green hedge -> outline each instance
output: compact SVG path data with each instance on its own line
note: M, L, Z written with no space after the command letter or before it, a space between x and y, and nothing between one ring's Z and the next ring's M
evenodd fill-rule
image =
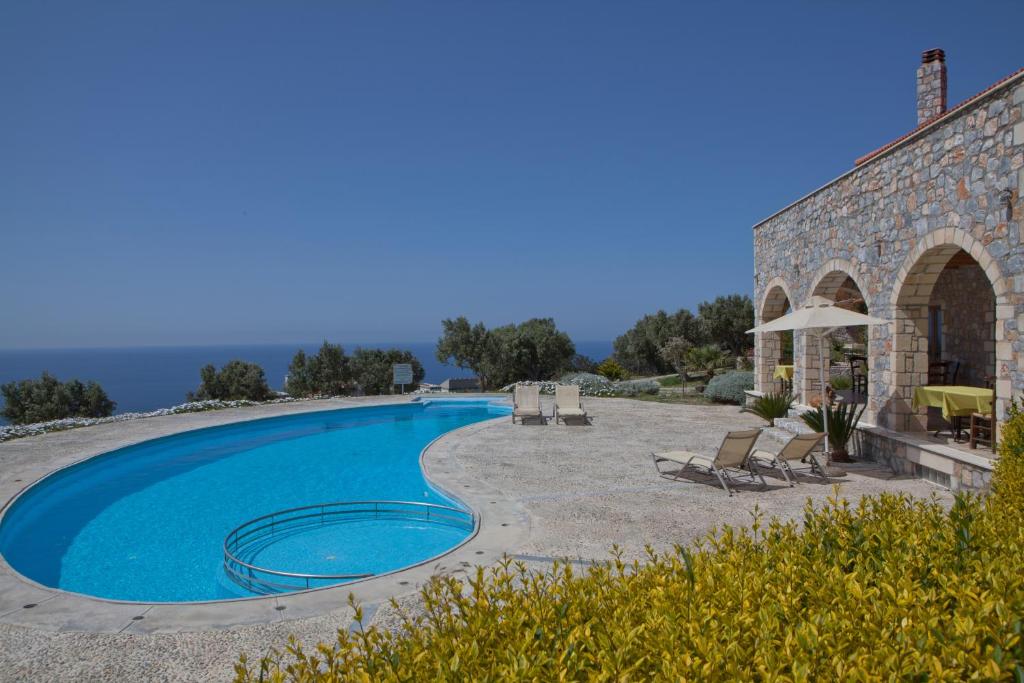
M509 560L494 569L478 569L470 581L438 577L422 591L427 615L406 622L401 632L341 629L335 643L308 650L294 642L283 652L237 666L238 681L575 680L858 680L1019 680L1024 679L1024 524L1024 416L1014 407L1005 431L991 497L959 495L949 511L938 503L888 493L852 504L835 498L819 510L808 505L800 522L756 521L750 529L727 528L691 548L651 555L645 563L613 561L578 576L571 566L559 564L540 576Z

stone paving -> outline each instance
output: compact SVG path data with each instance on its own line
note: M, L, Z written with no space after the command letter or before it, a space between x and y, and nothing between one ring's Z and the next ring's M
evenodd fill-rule
M767 491L746 485L731 499L710 479L696 475L678 482L656 476L649 452L672 449L712 451L727 429L760 425L761 421L732 407L659 404L621 399L591 399L585 403L593 418L591 425L512 425L509 417L472 425L442 437L426 452L424 463L429 477L464 498L483 518L479 536L432 567L420 568L406 581L382 577L357 590L371 622L390 628L398 617L385 598L394 595L406 609L416 609L416 587L431 571L464 572L474 559L492 562L499 550L542 570L554 556L593 561L607 557L612 544L618 544L627 558L641 557L647 544L661 550L692 541L719 525L749 523L755 505L768 515L796 518L808 498L820 505L833 491L833 486L804 478L795 489L770 476ZM307 643L333 639L336 629L352 625L344 588L284 598L263 601L262 617L232 626L230 618L218 626L208 618L224 606L210 605L195 607L199 627L133 628L131 620L118 632L90 632L90 609L74 618L64 615L61 626L0 623L0 681L49 680L190 681L230 679L239 652L255 659L293 634ZM87 428L0 444L0 494L6 499L26 483L67 462L156 435L241 419L359 404L367 401L348 400L300 405L292 404L168 417ZM896 490L949 502L950 494L926 482L897 476L867 464L850 466L848 475L836 481L842 496L853 499L865 494ZM15 622L26 610L0 604L0 622ZM132 606L143 617L164 607ZM109 604L78 598L99 606Z

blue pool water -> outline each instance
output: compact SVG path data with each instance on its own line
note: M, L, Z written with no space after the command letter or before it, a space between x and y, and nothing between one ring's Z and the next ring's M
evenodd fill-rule
M508 413L508 407L477 399L431 401L401 405L359 408L272 418L183 433L113 451L52 475L27 491L10 508L0 524L0 552L14 569L40 584L109 599L155 602L215 600L253 595L226 578L222 565L224 536L243 522L275 511L328 502L356 500L402 500L463 507L427 484L419 465L419 454L432 439L455 428ZM470 533L464 529L396 519L325 525L267 548L261 559L285 570L312 573L382 573L425 560L458 544Z

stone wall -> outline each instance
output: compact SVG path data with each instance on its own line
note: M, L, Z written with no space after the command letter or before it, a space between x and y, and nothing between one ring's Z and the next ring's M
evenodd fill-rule
M887 433L883 430L872 428L856 430L853 447L858 457L884 465L897 474L904 474L927 480L955 491L986 492L990 487L993 470L991 461L981 456L958 453L943 455L935 452L935 444L923 444L911 438L902 438L899 434Z
M942 309L942 326L941 359L960 363L956 383L974 386L985 386L985 379L995 373L995 297L991 286L983 270L977 264L943 270L936 282L930 298L930 306Z
M1024 389L1024 340L1018 332L1024 327L1024 251L1020 239L1021 194L1024 189L1024 73L1018 73L981 97L861 163L846 174L755 226L755 296L759 321L764 320L766 297L775 288L783 289L794 306L803 305L822 282L839 280L838 272L851 277L863 295L870 314L895 321L891 324L871 328L869 343L869 391L867 419L898 430L925 428L925 411L912 409L913 388L927 382L928 347L927 314L931 294L945 265L962 249L976 260L993 290L998 415L1003 416L1008 398ZM796 387L812 386L805 372L808 356L807 335L798 332L795 339Z

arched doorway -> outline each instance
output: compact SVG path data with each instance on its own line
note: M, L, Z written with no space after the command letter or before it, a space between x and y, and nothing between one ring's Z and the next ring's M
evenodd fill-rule
M756 389L765 393L777 391L782 387L781 381L774 377L776 368L780 364L793 365L793 331L759 333L756 342ZM791 303L785 283L775 282L770 284L760 307L758 324L763 324L779 318L791 310Z
M836 329L829 335L823 360L825 364L824 374L828 381L850 402L867 404L870 393L868 366L868 328L864 326ZM817 280L810 295L834 301L837 306L865 314L870 314L864 294L858 282L842 264L832 263ZM802 354L803 365L802 380L803 402L808 403L821 396L822 391L819 367L819 350L817 333L803 333Z
M912 256L913 260L896 283L891 367L893 382L892 397L885 409L885 422L890 428L905 431L921 431L936 427L937 411L912 407L914 389L943 379L942 383L983 387L987 385L1002 388L997 382L997 305L1001 301L996 289L1006 290L991 260L980 246L972 243L969 250L958 244L943 244L927 247ZM1009 397L999 394L1001 401Z

